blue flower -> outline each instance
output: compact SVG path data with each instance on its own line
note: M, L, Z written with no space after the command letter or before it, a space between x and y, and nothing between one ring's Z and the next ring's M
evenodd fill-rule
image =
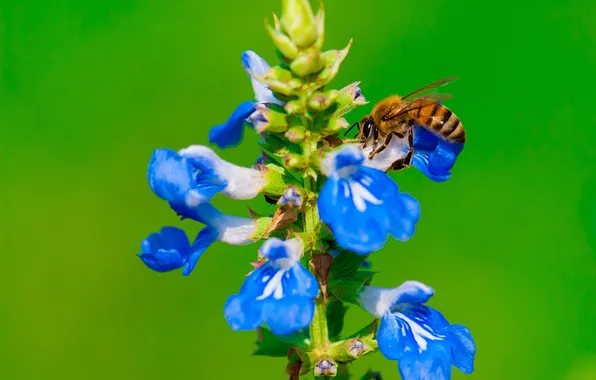
M433 289L417 281L408 281L393 290L367 286L360 294L360 301L364 309L377 318L382 319L377 335L377 340L381 353L390 360L397 360L399 370L403 380L418 380L422 379L445 380L451 379L451 364L466 374L473 372L476 348L470 331L462 325L450 324L439 311L423 304L434 294Z
M440 138L435 134L419 126L414 126L414 153L412 161L413 166L419 170L430 179L437 182L441 182L445 181L451 177L451 168L453 167L458 156L463 149L464 145L463 143L448 142Z
M355 146L345 146L341 150L330 153L323 159L321 169L328 178L319 195L318 206L320 217L330 228L337 242L340 247L358 254L368 254L382 248L389 234L399 241L407 241L414 233L416 224L420 216L420 207L418 201L408 194L400 193L397 184L383 171L365 166L363 153Z
M299 208L303 205L303 200L302 196L298 190L295 186L289 186L284 192L280 198L278 202L279 205L283 206L287 205L291 207L295 207Z
M256 169L240 167L223 160L208 147L195 145L179 151L178 153L170 149L156 149L151 157L148 169L148 178L151 189L159 197L172 203L181 204L191 207L207 202L219 192L233 199L251 199L258 195L267 183L264 174Z
M242 141L244 133L244 124L255 127L251 117L256 111L256 103L266 104L270 103L283 104L279 100L275 98L272 91L264 84L255 79L251 74L259 76L263 75L271 68L266 61L253 51L245 51L242 55L242 61L244 68L251 79L256 101L245 101L238 106L227 121L219 125L212 127L209 133L209 141L222 149L233 147L238 145Z
M210 246L217 238L218 233L214 228L207 227L200 231L191 247L186 234L182 230L175 227L163 227L159 233L153 233L141 242L141 254L136 255L151 269L158 272L168 272L179 268L183 268L182 274L186 276L190 274L194 268L198 260L209 245Z
M233 330L255 330L265 322L275 335L287 335L310 326L314 313L314 300L317 296L319 291L319 285L314 275L301 265L299 261L303 251L302 245L296 238L285 241L275 238L271 238L264 243L260 250L260 255L269 260L250 274L245 281L240 290L239 294L231 296L227 301L225 307L225 318Z

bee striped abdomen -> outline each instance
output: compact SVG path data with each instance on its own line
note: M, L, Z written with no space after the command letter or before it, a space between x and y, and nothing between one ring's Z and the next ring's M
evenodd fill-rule
M451 142L465 142L465 131L459 118L446 107L437 103L432 106L424 107L418 115L412 115L417 118L418 122L444 139ZM414 112L418 113L418 110Z

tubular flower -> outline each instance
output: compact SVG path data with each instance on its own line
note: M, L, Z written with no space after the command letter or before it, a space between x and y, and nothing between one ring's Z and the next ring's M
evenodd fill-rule
M267 262L251 273L247 278L238 294L230 297L225 306L225 316L232 330L253 330L266 323L273 333L280 335L287 335L309 326L314 315L314 299L318 296L319 288L317 280L309 271L300 264L299 260L303 253L302 243L295 239L284 241L272 237L264 243L259 252L262 257L267 258Z
M419 282L409 281L394 289L384 289L371 286L365 288L360 295L361 306L375 317L382 320L377 335L379 349L386 358L398 361L399 372L404 380L418 380L422 379L445 380L451 379L451 368L452 364L466 374L472 373L474 366L475 345L469 330L463 326L450 324L439 311L423 304L434 295L433 289Z
M318 206L321 219L330 227L339 246L359 254L368 254L382 248L389 234L401 241L406 241L415 233L415 226L420 216L420 207L418 201L408 194L400 193L397 184L384 172L364 165L364 155L354 146L347 146L327 155L322 162L321 169L328 178L319 195Z

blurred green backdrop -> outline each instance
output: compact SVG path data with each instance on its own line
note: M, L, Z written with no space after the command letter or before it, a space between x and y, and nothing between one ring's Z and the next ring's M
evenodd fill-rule
M211 248L188 279L177 273L155 274L135 258L141 239L165 225L179 225L194 234L201 226L181 221L147 187L146 167L153 148L206 144L208 127L224 121L237 104L252 97L250 83L240 64L241 51L252 48L271 61L276 57L263 27L263 19L280 8L280 1L120 0L0 0L0 118L1 132L0 379L211 379L246 378L283 379L284 360L251 357L255 333L231 333L222 315L226 297L239 289L257 247L232 248L219 243ZM403 189L419 198L424 212L416 236L406 244L391 241L371 259L380 272L375 284L391 287L411 278L433 285L437 293L431 303L451 320L469 326L478 346L475 374L466 377L455 371L454 379L509 380L548 379L583 380L596 378L596 266L595 262L596 126L592 89L596 71L596 2L585 0L526 2L509 0L485 3L478 1L327 0L327 48L343 48L352 36L355 43L335 82L337 89L359 79L365 97L372 102L392 93L404 93L447 75L461 76L447 91L457 94L449 103L467 127L469 142L447 183L433 183L414 170L393 175ZM383 371L384 379L398 379L396 365L377 354L356 362L351 371L360 376L369 368ZM258 152L250 132L242 147L222 152L222 156L239 164L252 165ZM245 216L247 204L218 197L215 203L227 212ZM352 307L346 329L353 332L371 318ZM348 115L353 122L370 108L364 107Z

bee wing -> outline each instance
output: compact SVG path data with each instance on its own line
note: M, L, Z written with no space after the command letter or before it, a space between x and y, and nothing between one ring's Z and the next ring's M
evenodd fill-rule
M402 100L406 101L416 95L420 97L424 96L428 92L436 91L438 87L443 86L459 78L456 76L450 76L434 82L420 88L402 97Z
M417 109L424 108L449 99L454 96L450 94L434 93L436 94L432 94L416 98L404 104L400 107L390 111L383 119L388 120Z

